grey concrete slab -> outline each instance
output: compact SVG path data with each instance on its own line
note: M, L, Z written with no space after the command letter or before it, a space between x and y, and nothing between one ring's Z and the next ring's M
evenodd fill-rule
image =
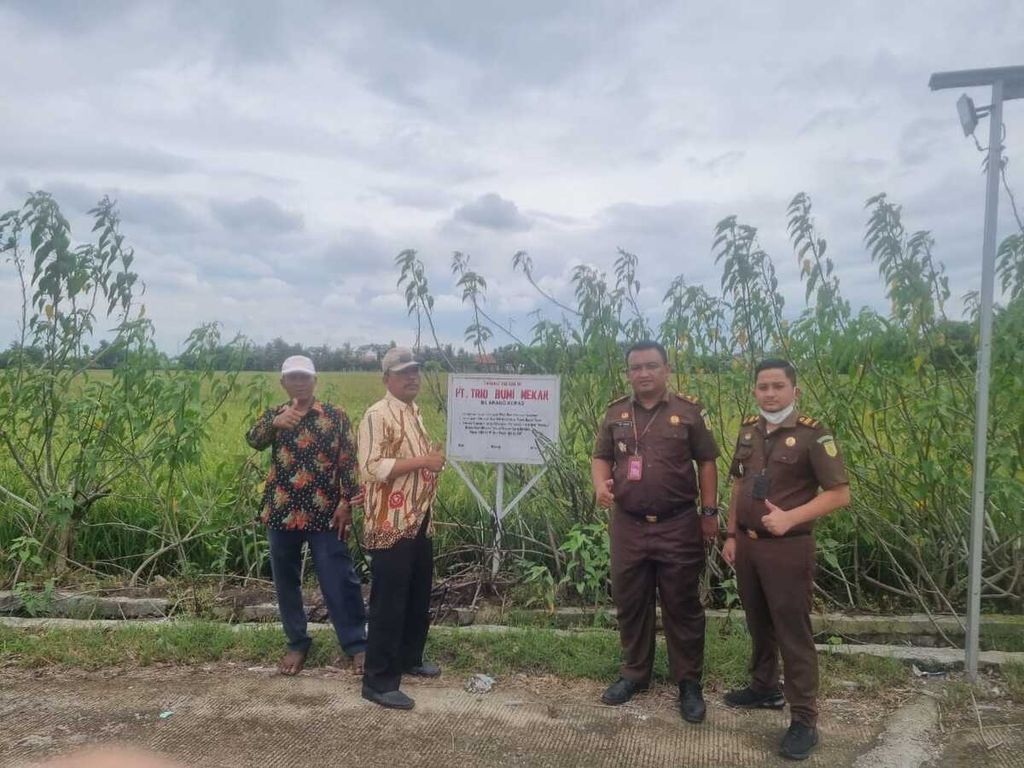
M502 679L493 693L478 696L462 691L462 680L414 681L403 686L418 703L409 714L384 710L360 699L358 679L340 672L309 671L291 680L264 669L218 665L211 669L167 668L118 673L34 676L18 673L0 689L0 767L13 766L88 745L121 743L158 751L193 767L382 765L392 768L411 766L574 766L601 767L778 766L788 764L774 753L789 719L785 712L740 712L724 707L717 695L710 696L708 721L700 726L685 725L676 712L674 690L661 687L620 708L597 704L601 685ZM805 765L847 766L876 742L884 712L865 720L861 707L845 712L840 704L824 702L821 726L823 746Z

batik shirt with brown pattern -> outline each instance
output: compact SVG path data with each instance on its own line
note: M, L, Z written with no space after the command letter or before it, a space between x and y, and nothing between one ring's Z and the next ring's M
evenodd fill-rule
M415 403L405 403L389 393L367 410L360 423L358 441L358 465L365 487L364 541L366 549L387 549L403 538L415 537L434 501L437 489L437 474L425 468L388 479L396 460L427 455L431 449L431 441L424 427L419 410ZM428 525L427 535L432 535L432 515Z
M246 441L258 451L272 446L271 468L266 480L259 519L270 528L316 532L328 530L335 511L341 498L356 504L359 500L360 489L355 474L355 451L350 421L344 410L315 399L313 405L294 429L276 429L272 423L275 417L288 407L288 403L268 409L246 434Z

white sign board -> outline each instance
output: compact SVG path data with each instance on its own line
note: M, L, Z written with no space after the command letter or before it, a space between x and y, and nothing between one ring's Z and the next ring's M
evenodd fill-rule
M559 439L560 381L558 376L536 375L523 376L496 374L448 374L448 425L446 454L454 459L476 462L519 464L544 464L537 442L538 433L554 443Z

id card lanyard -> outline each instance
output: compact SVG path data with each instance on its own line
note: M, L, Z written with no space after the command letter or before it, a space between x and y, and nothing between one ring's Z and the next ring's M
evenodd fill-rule
M662 402L656 407L642 432L637 433L637 423L635 401L632 405L632 417L634 437L634 455L628 458L627 469L627 480L634 481L641 481L643 472L643 458L641 454L641 440L647 433L655 421L659 413L664 402Z

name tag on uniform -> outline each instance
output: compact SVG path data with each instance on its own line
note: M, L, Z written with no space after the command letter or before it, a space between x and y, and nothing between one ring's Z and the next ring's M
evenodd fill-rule
M766 500L771 490L771 478L764 474L759 474L754 479L751 490L751 498L759 500Z
M643 460L642 456L636 455L628 457L627 468L627 480L632 481L641 481L643 470Z

